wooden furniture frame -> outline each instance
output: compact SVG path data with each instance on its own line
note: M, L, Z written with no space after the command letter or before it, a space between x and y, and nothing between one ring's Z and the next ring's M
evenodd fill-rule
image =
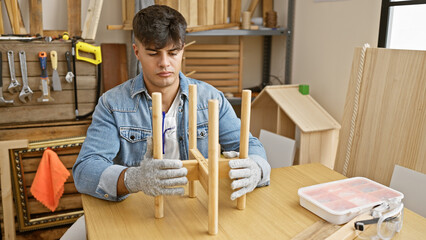
M212 235L216 235L218 231L218 194L219 178L228 178L228 174L230 169L228 163L230 159L219 159L219 140L218 133L219 129L218 110L218 100L209 100L208 106L209 110L208 135L209 144L208 159L204 158L197 148L197 90L196 85L189 85L189 149L190 159L183 162L183 166L188 169L187 177L189 181L189 197L196 197L195 181L198 180L208 195L208 232ZM251 96L251 90L243 90L240 141L240 158L247 158L248 154ZM162 159L162 125L161 102L161 93L153 93L153 142L154 150L153 155L155 159ZM160 218L164 217L163 196L159 196L155 198L155 217ZM244 195L237 200L237 208L241 210L246 208L246 196Z
M79 148L86 137L74 137L76 138L61 139L33 142L28 142L28 140L20 140L0 141L1 178L4 230L6 239L16 239L15 225L13 199L13 195L15 196L16 210L19 231L27 231L73 223L76 220L83 215L80 202L79 210L65 209L65 205L71 207L75 205L68 202L61 204L58 208L56 213L51 213L46 207L46 211L39 211L40 209L33 211L31 207L36 207L41 204L35 203L30 204L29 199L30 192L25 182L33 180L31 176L26 176L25 172L28 167L23 165L23 156L28 155L33 155L42 152L48 147L56 151Z

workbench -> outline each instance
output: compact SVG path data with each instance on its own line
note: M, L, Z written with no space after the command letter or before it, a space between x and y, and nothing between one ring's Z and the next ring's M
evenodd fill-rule
M164 219L154 219L154 198L141 193L131 194L127 199L121 202L110 202L82 194L82 198L88 236L89 240L102 239L239 239L290 239L322 220L314 214L299 205L298 188L346 178L344 176L318 163L282 168L272 169L270 186L256 189L247 195L247 205L245 210L237 210L234 202L229 199L231 192L229 179L220 180L219 193L219 231L216 236L212 236L207 233L208 218L207 203L207 196L203 189L199 188L196 199L186 196L165 196ZM426 219L405 208L403 228L393 239L420 239L426 235Z

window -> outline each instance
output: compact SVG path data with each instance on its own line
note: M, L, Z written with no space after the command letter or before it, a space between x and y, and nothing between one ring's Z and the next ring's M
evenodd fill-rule
M382 4L379 36L378 47L401 49L426 50L426 0L382 0Z

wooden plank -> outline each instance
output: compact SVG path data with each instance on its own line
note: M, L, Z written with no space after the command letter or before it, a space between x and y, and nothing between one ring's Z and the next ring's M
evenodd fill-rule
M237 87L216 87L218 90L223 92L224 93L230 92L233 93L240 93L239 88Z
M243 78L242 80L243 66L243 56L244 38L240 36L239 39L240 46L239 53L239 83L238 92L241 92L242 90L242 86Z
M189 11L189 0L180 0L179 3L179 12L182 14L186 21L188 25L189 26L190 26Z
M238 79L239 75L238 73L196 73L191 76L192 77L199 80L210 79L218 79L216 80L223 79Z
M230 23L238 23L238 25L240 24L241 20L241 0L232 0L231 2L230 19Z
M127 25L132 25L134 14L135 16L135 0L127 0L125 1L126 3L126 19L127 20L123 21L123 24Z
M77 86L78 90L95 90L96 88L97 81L95 77L93 76L82 76L78 78ZM28 79L29 87L34 91L39 91L40 81L40 77L29 77ZM65 75L60 75L61 82L63 91L64 90L74 90L73 83L69 83L64 80ZM10 82L10 78L3 78L3 94L5 95L9 93L7 89L8 86ZM16 97L17 93L15 93L11 96ZM21 78L18 78L18 81L21 82Z
M189 72L196 71L197 73L208 72L237 72L239 71L239 67L237 66L186 66L186 71Z
M223 23L228 23L229 8L229 4L228 0L223 0L224 2L224 10L223 19Z
M19 107L13 108L13 112L9 110L0 112L2 116L0 119L0 124L10 123L12 119L14 123L40 122L41 121L51 121L70 120L75 119L75 108L74 104L61 104L59 105L48 105L49 107L47 109L46 105L26 106ZM79 103L79 109L81 114L83 115L93 110L94 108L94 103ZM1 108L0 111L4 109L7 108Z
M179 11L179 2L181 1L171 0L164 0L164 5L166 5L178 11Z
M125 44L101 44L101 49L103 58L102 71L102 83L103 91L105 92L110 89L128 80L127 61L127 52Z
M426 51L419 51L371 48L367 48L364 63L364 70L362 74L362 83L359 89L357 116L353 126L354 133L350 150L348 154L348 147L356 96L357 83L361 54L361 49L357 47L355 51L345 105L341 134L339 138L339 147L336 159L336 171L343 172L346 156L350 156L347 171L347 176L364 176L385 185L389 185L395 164L426 174L426 129L425 125L426 113L426 82L424 78L426 74Z
M20 148L26 148L28 145L28 140L12 140L10 141L0 141L0 158L1 162L0 166L1 178L1 184L2 206L3 213L4 233L5 239L15 240L15 227L13 197L10 166L9 149Z
M192 65L234 65L239 64L239 59L235 58L233 59L185 59L186 63L187 66Z
M207 0L199 0L198 3L198 24L196 25L207 25Z
M82 37L84 39L89 39L94 40L96 36L96 33L102 8L103 0L90 0L88 8L86 17L83 28Z
M215 6L215 1L213 0L206 0L206 25L212 25L216 22L214 20L215 18L214 14Z
M23 25L22 15L20 11L18 0L4 0L6 8L9 18L9 20L11 24L12 30L14 34L27 34L24 24Z
M65 183L64 186L64 196L67 195L73 194L77 194L78 192L76 188L74 183L73 182L71 183ZM33 196L30 190L30 188L27 188L27 192L26 193L28 197L29 198L33 198Z
M54 211L60 211L72 209L82 209L81 195L79 194L73 194L69 195L63 195L60 200L57 209ZM41 203L35 199L28 199L28 207L30 214L34 214L47 213L52 212L47 208Z
M0 35L3 34L4 34L4 27L3 20L2 9L2 5L0 1Z
M43 36L43 21L42 4L42 0L31 0L29 1L30 7L30 34L32 35L39 34Z
M16 55L14 59L16 63L19 62L18 51L24 51L27 53L26 56L27 61L38 61L38 52L42 51L49 52L53 50L57 51L58 55L58 61L65 61L65 51L71 51L71 42L64 43L60 42L54 42L47 44L43 42L31 42L31 44L27 43L23 43L18 41L5 41L0 44L0 51L5 52L9 50L13 50ZM7 58L3 58L3 62L7 62Z
M250 13L250 17L252 17L255 9L256 9L257 6L259 2L259 0L251 0L250 5L247 11Z
M188 15L189 17L189 21L188 26L197 26L198 24L198 1L196 0L189 0L189 11Z
M203 80L203 82L205 82L213 86L218 87L234 86L238 86L238 81L234 80L235 81L229 80Z
M16 94L11 94L8 92L4 93L4 97L15 100L13 106L8 107L7 111L12 111L20 109L21 107L25 107L46 106L44 107L56 105L57 106L63 104L68 104L73 103L74 99L74 91L72 90L55 91L51 91L51 97L56 100L52 102L43 103L42 105L36 100L42 96L42 91L38 88L33 90L34 94L32 96L31 100L26 103L22 103L19 99L19 96ZM95 91L91 90L78 90L78 97L79 103L96 103L96 95ZM6 112L1 109L0 108L0 113Z
M193 32L204 31L216 29L231 28L237 26L239 26L239 23L230 23L222 24L212 25L208 25L208 23L207 21L207 25L202 25L194 27L188 27L186 31L187 32Z
M67 10L68 15L67 19L68 25L68 32L71 37L74 36L81 36L81 0L67 0Z
M239 57L239 53L238 52L234 52L222 51L211 52L207 54L204 52L193 52L189 51L191 52L186 52L185 55L188 58L237 58Z
M95 76L96 72L95 65L86 62L80 61L76 61L76 71L78 75L79 81L81 76ZM28 77L39 77L41 73L40 62L30 61L27 60L27 71ZM66 62L62 61L58 61L58 74L61 76L65 76L67 72ZM15 63L15 76L21 78L21 72L20 65ZM51 64L47 64L47 69L49 77L51 77L52 69ZM3 77L10 78L10 71L3 71ZM3 69L9 69L7 62L3 62Z
M24 180L25 186L29 188L29 186L30 188L35 177L36 173L25 173L24 176ZM73 176L72 173L72 169L68 169L68 171L70 174L71 175L67 178L66 182L68 183L70 183L74 182Z
M240 49L240 45L236 44L194 44L190 46L189 45L186 49L185 47L185 52L194 51L203 51L222 50L233 50L237 51Z
M263 17L263 24L265 27L266 23L266 14L268 11L272 11L274 9L273 7L274 5L274 1L272 0L262 0L262 5L263 3L262 7Z
M222 20L224 20L224 0L217 0L215 1L214 18L214 24L223 24L226 23Z
M25 173L36 172L38 168L42 156L42 152L40 152L38 157L24 158L23 161L23 169ZM75 154L71 155L62 155L60 149L59 151L55 150L57 153L61 162L63 163L66 168L71 169L73 166L78 156L78 150Z
M17 128L18 126L15 124L12 126L17 126L16 128L1 129L0 140L24 139L28 139L30 141L37 141L55 139L59 136L63 138L75 137L80 136L84 136L89 126L91 121L87 120L79 122L73 121L63 124L56 122L54 126L47 124L44 126L37 127L33 127L29 124L25 124L23 128ZM41 125L39 122L37 125Z

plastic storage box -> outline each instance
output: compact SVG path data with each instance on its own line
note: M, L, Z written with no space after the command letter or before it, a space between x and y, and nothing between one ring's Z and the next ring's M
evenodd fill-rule
M348 222L358 215L387 200L387 199L396 198L400 200L405 196L402 193L366 178L362 177L354 177L346 179L305 187L299 189L298 194L300 198L300 205L327 221L334 224L342 224Z

